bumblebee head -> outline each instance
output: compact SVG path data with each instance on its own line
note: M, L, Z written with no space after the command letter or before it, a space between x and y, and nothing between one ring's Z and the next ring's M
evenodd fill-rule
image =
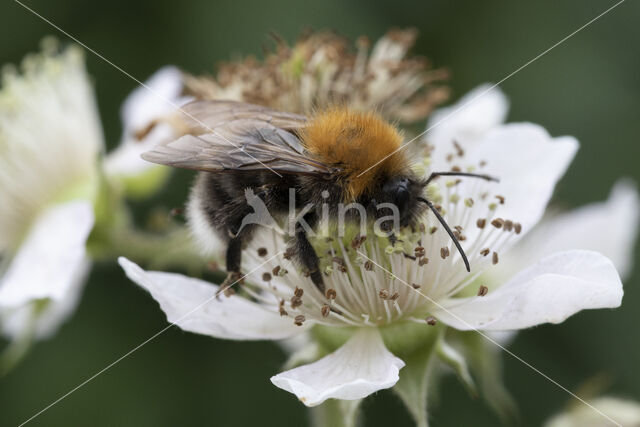
M413 221L420 210L418 203L418 198L422 195L425 184L420 180L408 175L403 175L399 176L394 176L386 180L373 201L375 205L376 216L379 218L387 216L398 215L399 226L404 227L410 225ZM394 208L388 204L395 206L396 210L394 213Z

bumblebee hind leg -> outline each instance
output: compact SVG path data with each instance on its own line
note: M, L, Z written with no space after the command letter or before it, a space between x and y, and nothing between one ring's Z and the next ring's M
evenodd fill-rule
M319 291L324 295L325 291L325 287L323 278L319 268L319 259L314 248L309 241L305 230L301 225L297 224L296 225L295 237L293 245L294 252L302 267L308 270L310 278ZM304 216L304 220L311 228L317 223L317 216L313 211Z

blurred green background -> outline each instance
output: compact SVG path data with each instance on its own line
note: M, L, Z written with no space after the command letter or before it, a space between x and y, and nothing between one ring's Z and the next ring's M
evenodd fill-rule
M194 73L210 72L216 62L249 53L259 54L272 29L291 41L305 28L332 28L352 38L363 34L375 39L391 27L416 26L421 32L414 52L429 56L436 65L451 68L454 100L481 82L495 83L615 3L611 1L407 1L358 1L326 0L313 2L240 0L220 1L113 0L106 2L24 0L26 4L142 81L163 64L174 64ZM226 342L171 329L34 420L33 425L157 426L216 425L304 426L307 422L305 409L293 396L272 386L268 378L278 370L285 357L276 344ZM509 121L532 121L544 125L553 135L574 134L583 144L576 160L556 191L556 201L568 207L604 199L617 177L628 176L640 181L638 164L640 125L640 2L629 0L501 85L512 102ZM114 263L95 266L78 311L51 340L38 344L17 369L0 381L0 425L17 425L167 325L156 303L128 280ZM625 296L622 309L579 313L560 326L542 326L520 334L510 350L567 387L573 390L594 376L605 373L612 383L603 392L640 399L640 335L638 328L640 301L640 270L625 282ZM511 357L504 354L506 382L520 405L525 426L535 426L566 405L571 396ZM17 62L28 52L35 51L41 38L49 34L67 38L16 3L6 0L0 6L0 63ZM87 52L88 70L93 75L108 145L112 148L120 136L119 104L137 84L100 59ZM440 403L430 415L435 426L496 425L499 421L481 400L472 400L452 376L445 381ZM411 425L410 419L393 393L383 391L365 401L365 426ZM183 202L190 174L181 174L159 198L170 208ZM136 206L141 211L148 203Z

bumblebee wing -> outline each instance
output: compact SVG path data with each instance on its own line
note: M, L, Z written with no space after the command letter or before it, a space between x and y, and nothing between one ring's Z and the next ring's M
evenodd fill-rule
M264 107L227 101L199 101L188 105L185 111L192 116L190 127L191 134L185 135L174 141L160 144L151 151L142 154L144 159L152 162L175 167L204 171L217 172L230 170L241 171L271 170L278 172L302 174L327 174L331 171L326 165L309 158L300 139L295 135L294 130L303 127L307 120L302 116L274 111Z
M227 100L210 100L206 101L198 101L192 102L182 107L181 110L186 120L187 125L191 134L199 134L212 132L210 130L227 123L243 119L251 119L269 124L279 128L290 130L294 130L305 126L307 120L305 116L274 110L263 106Z

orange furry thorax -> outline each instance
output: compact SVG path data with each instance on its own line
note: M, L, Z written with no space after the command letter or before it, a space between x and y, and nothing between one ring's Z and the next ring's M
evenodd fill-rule
M397 128L373 112L359 112L341 108L335 108L320 113L310 119L308 124L300 134L308 152L316 159L326 164L343 170L341 178L347 191L346 197L352 201L371 190L376 178L389 177L399 174L408 169L407 160L403 152L396 152L402 143L402 137ZM366 170L383 159L381 163L368 171ZM357 176L366 171L362 176Z

